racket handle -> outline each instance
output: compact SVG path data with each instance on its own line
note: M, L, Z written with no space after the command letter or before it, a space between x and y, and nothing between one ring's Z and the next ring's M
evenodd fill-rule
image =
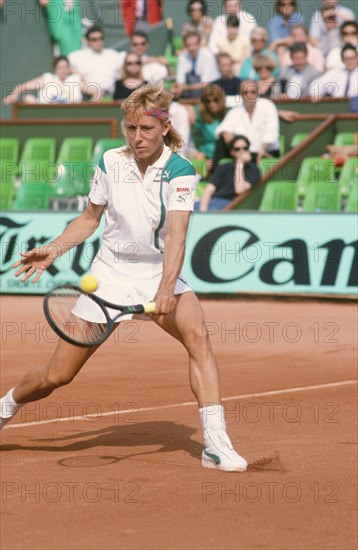
M147 313L154 313L156 308L156 305L154 301L143 306L144 308L144 312Z

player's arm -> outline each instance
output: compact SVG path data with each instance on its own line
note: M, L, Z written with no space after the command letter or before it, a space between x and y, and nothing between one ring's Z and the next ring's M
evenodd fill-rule
M83 242L93 234L98 227L105 207L105 205L97 205L90 202L87 209L67 226L63 233L46 245L21 253L21 259L14 264L12 268L19 268L15 275L17 277L24 274L21 280L22 283L34 275L33 283L37 282L43 273L56 259Z
M174 295L174 290L177 279L181 271L183 265L185 253L185 242L191 211L182 211L170 210L168 216L168 232L165 241L165 248L163 262L163 275L155 298L156 308L156 312L162 314L170 313L173 309L176 303Z

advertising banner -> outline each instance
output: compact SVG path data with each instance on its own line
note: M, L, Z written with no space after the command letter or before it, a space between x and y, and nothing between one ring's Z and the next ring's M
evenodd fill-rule
M357 258L357 218L355 214L305 214L249 213L232 211L227 213L192 214L188 235L183 273L194 291L204 293L238 293L242 292L277 293L353 294L357 292L358 275ZM91 263L100 246L101 226L91 238L56 261L43 275L37 284L21 283L14 275L13 263L19 259L21 252L48 242L61 233L69 222L75 217L76 213L56 213L4 212L0 218L1 260L1 293L43 294L55 286L66 282L76 284L82 275L88 271Z

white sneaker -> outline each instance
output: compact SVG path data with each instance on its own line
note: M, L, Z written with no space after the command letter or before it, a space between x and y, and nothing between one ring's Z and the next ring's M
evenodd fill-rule
M249 463L235 451L229 438L225 430L205 430L204 435L205 443L205 447L202 453L202 466L206 468L218 469L223 471L232 472L245 472Z

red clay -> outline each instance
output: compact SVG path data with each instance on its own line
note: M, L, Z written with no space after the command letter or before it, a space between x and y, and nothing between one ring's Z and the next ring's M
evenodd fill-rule
M356 377L356 345L357 323L355 304L249 301L204 301L204 306L214 348L220 362L229 434L239 451L250 461L249 471L240 475L202 469L200 462L202 439L197 408L189 388L186 355L181 346L150 322L129 322L97 352L71 385L64 387L45 400L25 407L11 423L24 425L2 431L1 491L2 495L1 550L26 549L99 549L238 549L353 550L357 548L357 384L350 382ZM32 366L44 364L53 349L53 334L45 325L40 297L2 297L2 394ZM28 423L50 419L54 421L32 425Z

